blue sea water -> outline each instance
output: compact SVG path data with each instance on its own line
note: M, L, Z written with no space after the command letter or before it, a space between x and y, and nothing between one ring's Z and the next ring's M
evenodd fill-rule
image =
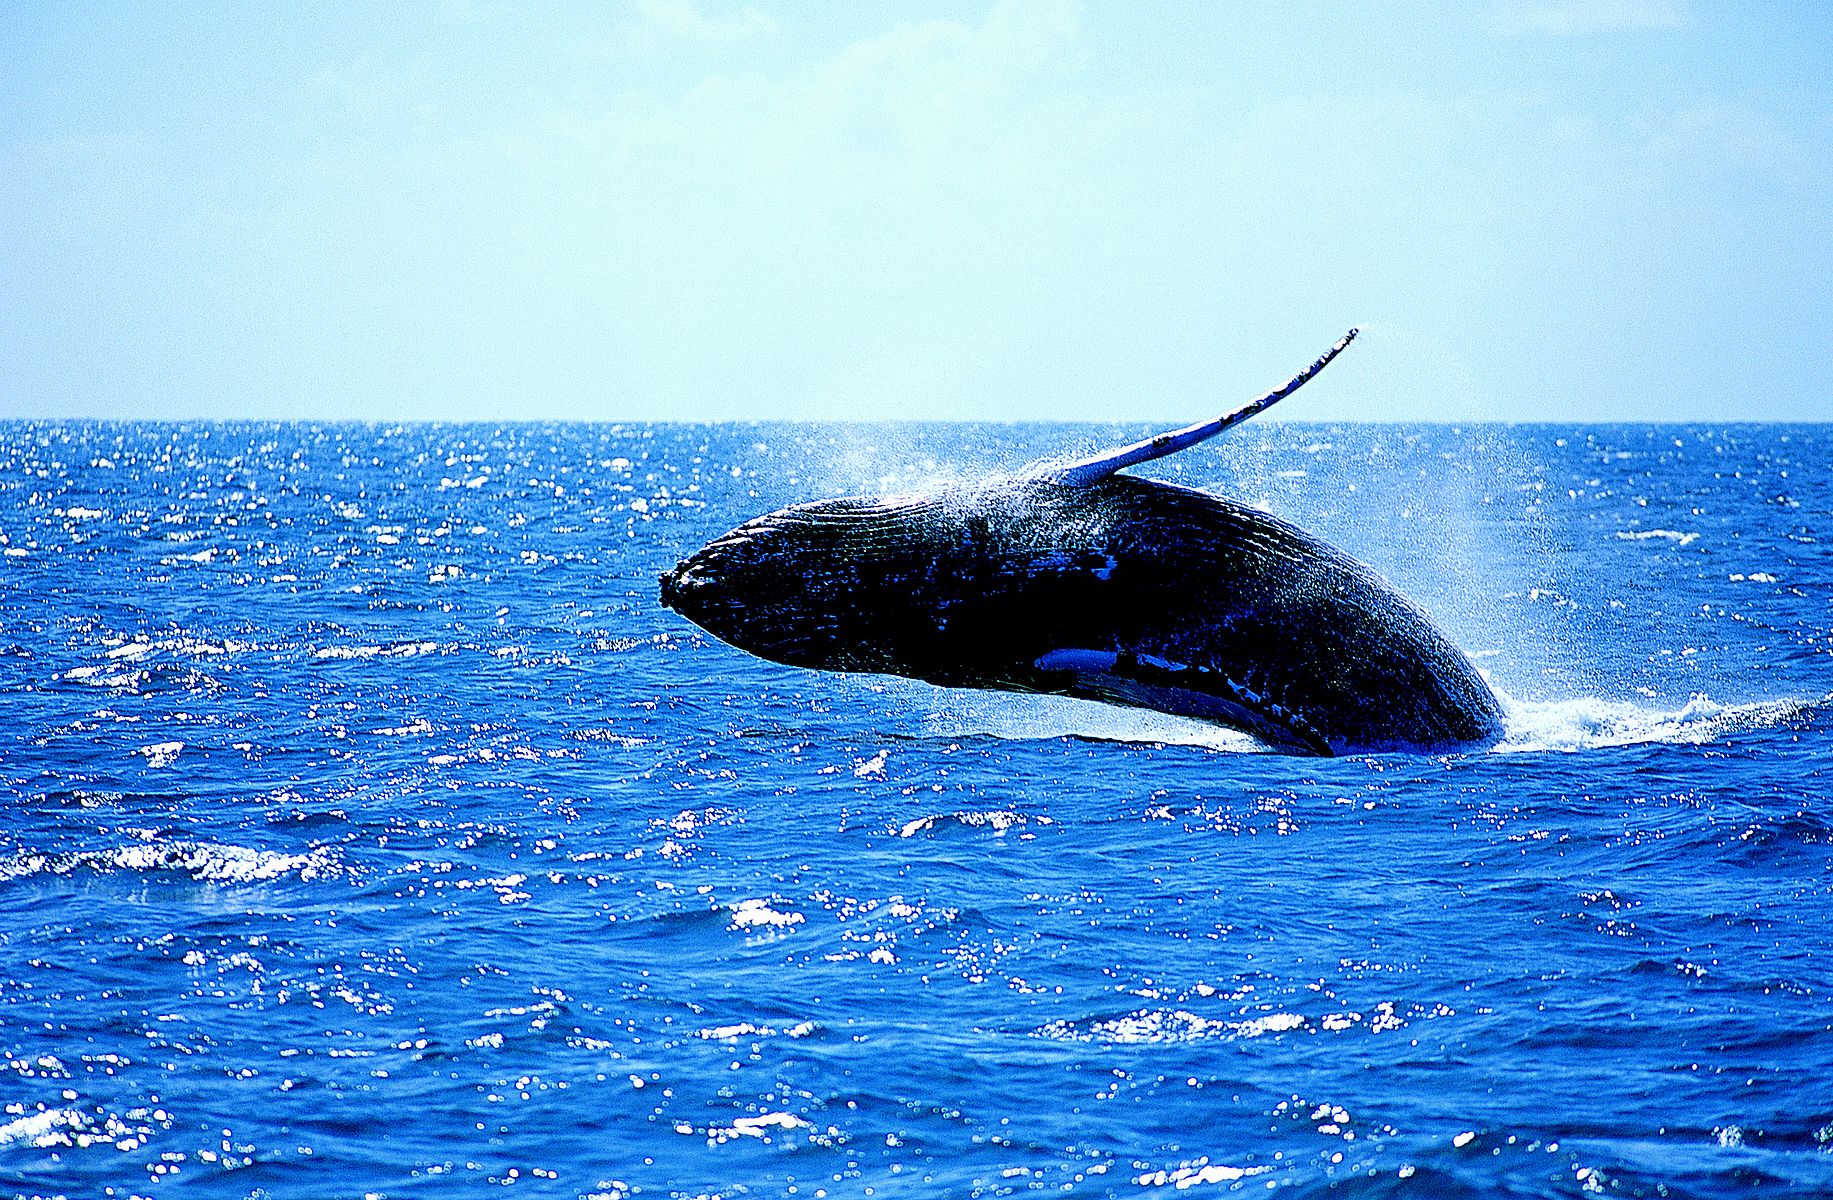
M1139 436L1144 429L1062 426L422 426L0 424L0 1180L18 1195L803 1197L1080 1195L1677 1196L1833 1194L1833 756L1828 697L1833 691L1833 427L1266 426L1156 465L1158 475L1265 505L1370 562L1430 611L1506 697L1507 737L1468 753L1313 760L1263 753L1241 736L1152 713L784 669L710 640L656 602L656 574L732 524L788 502L854 491L906 491Z

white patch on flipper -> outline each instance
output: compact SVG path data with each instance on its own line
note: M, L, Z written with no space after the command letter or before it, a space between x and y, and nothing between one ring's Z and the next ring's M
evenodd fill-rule
M1173 675L1193 672L1202 677L1213 677L1219 679L1230 692L1248 705L1267 712L1283 720L1291 717L1283 707L1269 701L1254 690L1228 676L1223 675L1209 668L1176 662L1145 653L1134 656L1139 663Z
M1222 722L1276 745L1301 748L1326 757L1332 753L1325 738L1307 720L1221 672L1207 667L1184 663L1148 654L1121 653L1079 648L1062 648L1040 655L1032 664L1040 671L1077 675L1079 685L1069 693Z
M1028 560L1026 566L1034 573L1083 571L1104 582L1108 580L1119 563L1113 555L1103 552L1084 551L1076 552L1054 549L1036 555Z
M1119 657L1116 653L1077 649L1058 649L1046 653L1035 660L1033 666L1042 671L1066 671L1100 673L1112 673Z

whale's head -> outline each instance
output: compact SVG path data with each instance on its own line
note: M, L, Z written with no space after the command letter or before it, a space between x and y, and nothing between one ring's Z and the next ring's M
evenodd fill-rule
M798 505L753 519L712 541L659 577L661 602L725 642L765 658L795 666L848 671L894 671L914 621L927 626L930 616L913 597L909 573L933 561L936 548L952 541L921 502L856 497Z
M808 640L801 628L811 622L817 598L801 565L810 556L794 526L786 527L772 514L745 523L705 545L658 578L661 603L727 642L754 653L782 661L784 653Z

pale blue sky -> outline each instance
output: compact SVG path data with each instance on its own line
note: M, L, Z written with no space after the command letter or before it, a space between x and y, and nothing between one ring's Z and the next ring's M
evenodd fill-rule
M1833 414L1825 348L1833 317L1833 10L1822 4L1535 0L1434 3L753 3L223 3L129 1L0 7L0 417L635 418L951 418L1193 421L1273 384L1357 323L1367 336L1283 412L1305 419L1825 419Z

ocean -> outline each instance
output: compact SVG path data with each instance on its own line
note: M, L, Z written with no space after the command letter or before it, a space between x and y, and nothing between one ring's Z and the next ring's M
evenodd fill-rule
M1312 759L1265 753L1242 735L1149 712L781 668L718 643L658 604L656 575L726 528L785 503L853 492L907 492L1140 437L1147 428L1061 425L376 425L0 423L0 1183L18 1195L752 1197L1833 1195L1833 555L1833 426L1257 425L1143 471L1264 506L1373 565L1433 616L1504 698L1506 736L1466 752Z

